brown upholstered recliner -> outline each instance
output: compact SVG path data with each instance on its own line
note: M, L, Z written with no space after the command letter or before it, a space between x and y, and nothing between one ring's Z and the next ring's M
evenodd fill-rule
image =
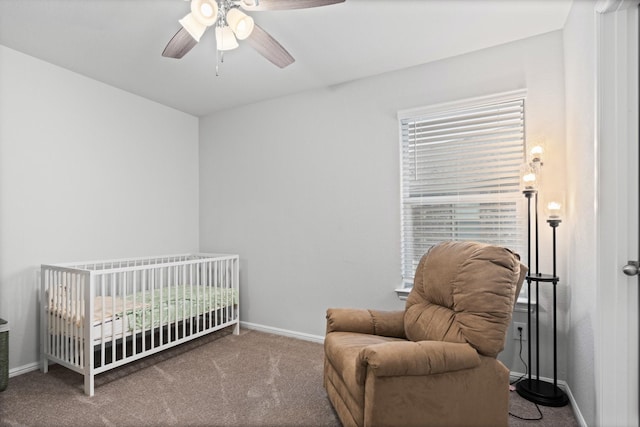
M327 333L325 339L325 359L324 384L329 398L344 426L486 426L495 427L508 425L509 371L496 357L503 348L515 301L527 270L519 261L519 257L507 249L473 242L444 242L433 247L422 258L416 270L413 288L407 299L405 310L396 312L355 309L328 309L327 314Z

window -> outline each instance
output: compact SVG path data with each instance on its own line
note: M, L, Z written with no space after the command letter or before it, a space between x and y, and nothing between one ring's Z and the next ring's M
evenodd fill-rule
M526 214L524 200L520 187L520 171L525 159L525 146L524 90L510 93L399 113L402 149L401 201L402 205L401 226L402 276L406 287L412 287L415 270L422 255L434 244L447 240L472 240L505 246L521 254L525 244Z

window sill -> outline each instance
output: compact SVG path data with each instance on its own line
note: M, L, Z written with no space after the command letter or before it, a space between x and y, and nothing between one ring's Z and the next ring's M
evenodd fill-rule
M516 301L516 305L514 311L519 312L527 312L528 302L528 298L525 296L520 295ZM534 297L533 299L532 297L531 304L532 309L536 306L536 302Z
M401 300L406 300L412 288L396 288L395 291L397 295L397 297Z
M527 312L528 300L527 296L520 295L516 302L515 311ZM395 290L397 297L401 300L406 300L412 288L408 287L406 288L396 288ZM531 305L533 308L536 304L535 298L531 300Z

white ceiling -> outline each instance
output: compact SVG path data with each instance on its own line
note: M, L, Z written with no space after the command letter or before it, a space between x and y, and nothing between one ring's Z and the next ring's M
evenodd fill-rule
M189 12L189 3L181 0L0 0L0 44L130 92L197 116L315 88L324 87L433 61L563 28L572 0L348 0L344 3L318 8L296 10L252 12L255 21L281 43L297 60L285 69L278 69L241 40L239 49L225 53L219 76L215 76L216 58L214 33L209 29L198 45L181 60L161 57L161 51L180 26L177 21Z

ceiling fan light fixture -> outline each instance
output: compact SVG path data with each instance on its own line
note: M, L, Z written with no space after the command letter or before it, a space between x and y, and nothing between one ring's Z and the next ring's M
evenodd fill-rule
M215 29L216 40L217 50L221 51L225 51L234 49L239 46L235 36L234 35L232 29L228 26L220 27L219 25Z
M197 21L203 25L207 26L211 26L217 21L218 17L218 5L216 0L191 0L191 13Z
M203 24L190 13L183 18L179 20L180 25L187 31L196 42L199 42L207 27L207 26Z
M249 11L303 9L325 6L345 2L345 0L185 0L190 2L191 13L179 21L182 26L169 41L162 53L163 57L180 59L194 47L199 42L207 27L214 26L216 39L216 75L218 66L218 60L223 61L222 51L238 48L238 39L247 41L250 46L266 59L282 69L296 61L283 46L261 27L254 22L253 18L243 13L240 9Z
M227 12L226 16L227 22L235 34L238 40L243 40L250 36L254 28L254 22L253 18L247 15L238 9L236 8L232 8Z

